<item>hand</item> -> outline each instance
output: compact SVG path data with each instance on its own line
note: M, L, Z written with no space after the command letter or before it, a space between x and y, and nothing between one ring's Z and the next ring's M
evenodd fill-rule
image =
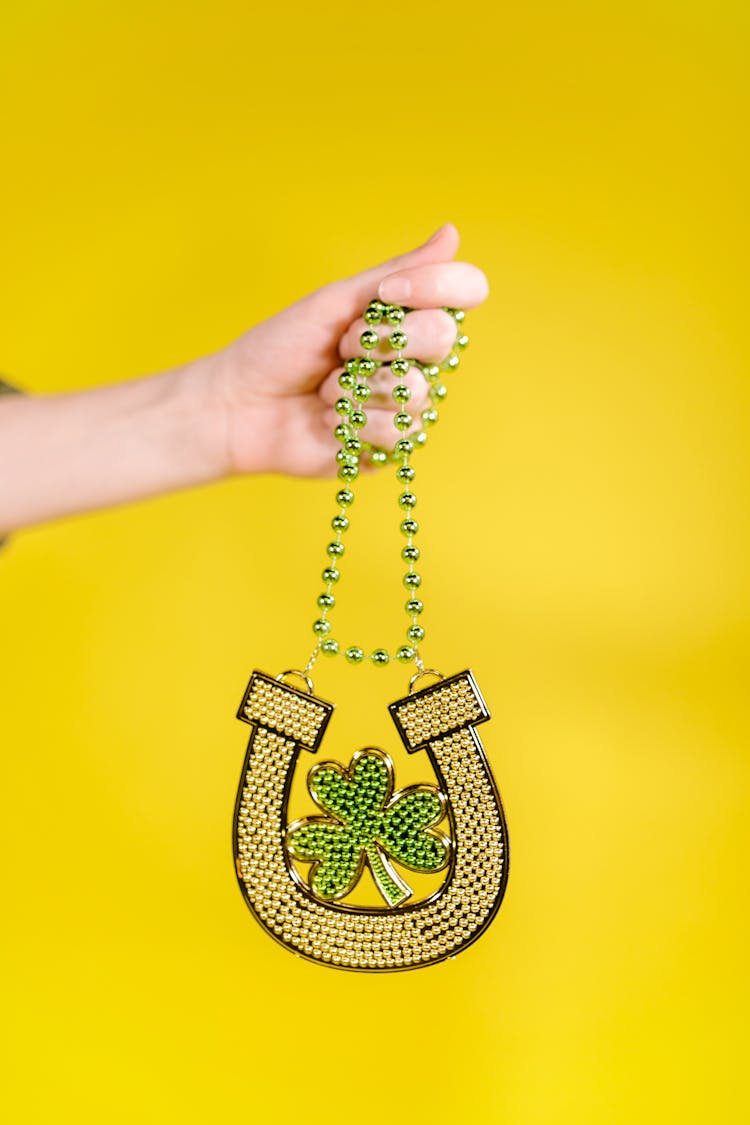
M423 246L354 276L325 285L269 319L258 324L213 358L213 390L220 407L209 415L229 473L279 472L302 476L334 476L336 469L335 454L339 446L332 432L339 419L332 407L341 394L338 382L344 358L366 354L358 338L367 326L360 315L373 297L412 308L402 324L410 342L405 353L424 362L439 362L449 354L456 335L456 323L440 306L470 308L479 305L489 293L485 276L475 265L453 261L460 240L456 228L447 223ZM366 406L368 421L361 435L370 442L391 448L398 436L393 427L392 375L385 367L369 380L373 393ZM404 379L413 391L408 410L418 413L427 402L427 382L416 368ZM396 356L387 348L387 327L378 330L386 339L370 355L385 361Z

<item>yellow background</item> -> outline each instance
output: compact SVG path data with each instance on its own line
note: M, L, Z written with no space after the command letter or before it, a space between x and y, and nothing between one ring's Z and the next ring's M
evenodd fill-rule
M507 900L489 933L453 963L382 978L331 972L292 958L257 927L242 902L230 863L230 817L248 732L233 716L252 668L275 673L306 658L332 499L332 483L245 478L18 533L0 559L2 666L3 1093L9 1122L501 1122L509 1124L747 1121L748 582L747 181L747 5L734 3L312 5L128 0L128 4L18 0L3 6L0 46L0 370L35 392L74 389L139 376L209 352L310 289L412 247L448 219L462 231L461 255L486 269L492 298L466 321L472 342L419 471L428 660L449 673L471 665L494 713L482 732L507 806L513 858ZM336 631L368 646L398 643L404 626L394 482L388 474L362 484ZM342 756L370 740L396 748L385 705L405 690L404 669L352 669L336 661L317 668L316 691L339 705L325 748Z

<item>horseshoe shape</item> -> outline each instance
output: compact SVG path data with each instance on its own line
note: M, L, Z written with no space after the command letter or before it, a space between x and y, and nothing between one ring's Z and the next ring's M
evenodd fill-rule
M336 968L373 972L399 971L438 963L463 951L487 929L499 909L507 883L509 859L507 828L499 792L475 727L491 717L471 672L467 670L393 702L388 708L408 753L425 751L447 802L452 841L451 860L443 885L428 898L413 904L389 908L358 907L339 902L323 902L312 893L294 867L284 847L290 788L300 750L316 753L335 707L327 702L258 671L252 675L236 716L252 727L237 795L233 832L235 870L244 899L258 922L271 936L299 957Z

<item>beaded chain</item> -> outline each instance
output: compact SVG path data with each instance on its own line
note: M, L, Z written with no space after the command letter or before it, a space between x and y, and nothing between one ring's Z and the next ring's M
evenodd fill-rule
M414 542L419 526L412 513L418 501L412 488L416 470L411 463L412 453L426 443L428 429L438 422L438 405L448 392L440 376L459 367L460 353L470 341L463 331L464 312L460 309L444 308L456 321L457 335L449 356L439 364L424 364L403 354L409 341L401 326L409 308L398 305L390 305L376 299L370 302L362 317L368 326L360 336L360 345L369 354L381 343L377 327L382 324L390 329L389 343L397 358L382 362L369 355L347 359L338 380L344 394L336 401L335 410L340 419L333 432L341 447L337 452L338 476L344 486L335 494L339 510L330 523L336 537L325 548L330 560L321 575L326 589L317 598L320 615L312 627L318 641L303 672L311 671L319 652L329 657L341 653L339 642L330 636L331 626L328 616L336 604L333 588L340 579L340 560L346 550L341 539L350 526L348 511L354 501L353 484L358 476L361 457L368 456L372 464L383 465L391 461L397 465L396 476L402 490L397 500L402 513L400 530L406 541L400 556L409 566L402 580L409 594L405 607L410 623L406 632L407 641L392 654L385 648L377 648L368 656L374 666L385 666L394 659L402 663L414 662L421 673L425 669L418 649L426 633L418 621L424 607L418 594L422 579L415 567L421 552ZM381 366L387 366L398 381L391 392L396 408L393 423L400 436L390 451L364 440L359 434L368 421L364 407L372 393L368 380ZM421 428L411 437L405 435L415 421L406 408L411 397L411 390L402 380L412 367L420 370L429 384L430 405L421 412ZM362 647L352 644L343 651L350 664L359 665L367 658Z

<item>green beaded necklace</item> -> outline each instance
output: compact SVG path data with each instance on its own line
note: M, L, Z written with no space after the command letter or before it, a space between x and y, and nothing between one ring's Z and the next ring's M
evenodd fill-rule
M441 364L422 364L403 355L409 340L401 327L408 309L373 299L362 317L369 326L359 337L364 352L372 352L381 342L375 327L385 324L394 330L389 335L390 348L398 354L388 365L397 382L391 391L395 404L394 427L401 435L390 452L364 440L358 435L368 421L364 408L372 393L367 380L385 364L368 356L347 358L338 381L344 395L337 400L335 408L341 420L333 432L342 446L336 455L339 479L346 485L335 494L339 511L330 523L336 538L326 546L329 562L322 574L327 589L316 599L321 615L312 626L318 642L305 668L305 674L311 670L319 652L332 657L340 652L339 642L330 637L331 626L328 616L335 605L334 586L340 579L338 563L345 550L342 538L349 526L348 510L354 502L353 484L359 474L360 459L367 454L372 463L382 465L391 460L397 464L396 477L403 489L397 500L403 514L399 529L406 540L400 558L409 565L403 581L409 595L405 608L411 622L406 633L407 641L393 654L379 646L369 656L375 666L384 666L394 659L402 663L415 662L420 672L425 670L418 647L426 634L418 619L424 607L417 595L422 579L415 567L421 552L414 542L419 526L412 514L418 500L412 488L416 470L410 462L413 451L427 443L427 429L438 422L437 406L448 393L441 377L443 372L455 370L460 362L460 353L470 342L462 329L465 313L459 309L445 308L457 323L457 336L449 356ZM414 418L406 411L411 395L410 389L402 380L413 366L419 368L430 384L429 397L432 404L420 413L422 426L411 438L404 435L413 427ZM365 658L364 650L358 645L349 645L344 654L348 663L361 664Z
M237 795L233 833L235 869L244 899L263 929L296 955L331 967L369 971L396 971L441 962L469 946L491 923L502 901L508 876L507 830L500 796L475 726L491 717L470 670L447 677L425 669L418 645L424 640L417 560L413 452L425 443L446 392L441 375L456 368L467 342L461 309L445 309L456 321L457 335L449 356L439 364L424 364L404 354L409 342L403 325L410 309L373 300L362 314L367 327L359 337L364 355L347 359L338 382L344 393L335 404L338 476L343 485L336 494L338 511L330 523L336 536L326 547L329 561L322 575L326 589L316 599L321 614L312 625L317 642L304 669L273 677L254 671L236 715L252 727ZM402 580L408 593L406 642L394 652L378 647L368 657L376 667L395 661L417 665L406 696L388 706L407 753L424 752L436 780L394 791L395 766L388 753L373 747L356 751L347 766L335 761L317 762L307 772L307 789L319 812L291 821L288 815L291 785L302 751L316 753L335 707L315 695L309 675L320 652L331 657L341 652L328 618L336 603L334 593L362 457L377 465L395 462L400 491L402 559L409 566ZM382 340L377 328L385 328L394 358L386 362L393 376L394 426L400 435L390 451L367 442L360 434L368 419L364 408L372 392L367 380L384 364L371 356ZM412 393L403 380L413 366L428 380L430 405L421 412L421 428L411 434L415 420L407 409ZM364 649L352 643L343 653L354 666L365 661ZM364 872L369 873L374 901L362 901ZM415 691L417 680L430 675L438 681ZM304 686L295 688L286 681L296 676ZM428 876L433 883L420 889L418 882ZM433 876L443 873L436 890Z

